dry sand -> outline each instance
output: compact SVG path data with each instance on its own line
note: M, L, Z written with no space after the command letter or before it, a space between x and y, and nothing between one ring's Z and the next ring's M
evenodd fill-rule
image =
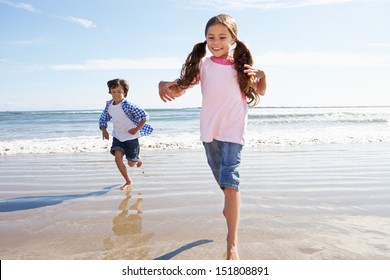
M55 154L0 156L0 259L20 260L25 259L89 259L93 260L108 259L171 259L182 260L205 259L216 260L224 258L225 249L226 225L222 215L223 195L214 181L206 162L204 150L142 150L144 165L138 169L128 169L134 182L129 192L118 190L123 181L116 168L112 156L106 153ZM288 147L264 149L244 148L241 170L241 182L242 204L239 231L239 247L240 257L245 260L293 260L362 259L367 260L390 259L390 143L371 144Z

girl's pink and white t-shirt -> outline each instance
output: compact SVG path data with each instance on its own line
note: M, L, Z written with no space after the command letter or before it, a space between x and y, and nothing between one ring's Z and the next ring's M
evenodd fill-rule
M209 58L205 58L201 61L200 68L200 81L203 98L200 120L200 125L201 141L206 142L212 142L213 139L221 141L236 143L244 145L244 140L248 114L248 107L245 95L241 91L237 79L236 71L232 62L228 60L213 57Z

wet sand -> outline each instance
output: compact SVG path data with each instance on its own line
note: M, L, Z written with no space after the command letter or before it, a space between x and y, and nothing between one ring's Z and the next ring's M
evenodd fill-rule
M73 260L130 259L219 260L224 258L225 249L226 227L222 213L223 195L214 181L206 162L204 150L142 150L143 167L128 169L134 183L129 191L118 190L124 182L117 170L112 156L107 153L49 154L0 156L0 258L12 260L34 259ZM242 204L239 231L239 252L242 260L315 260L342 259L367 260L390 259L390 143L370 144L287 147L258 149L245 147L241 167L241 186Z

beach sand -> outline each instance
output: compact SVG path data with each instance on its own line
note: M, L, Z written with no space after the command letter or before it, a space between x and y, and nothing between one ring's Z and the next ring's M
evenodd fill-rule
M129 170L134 183L128 192L119 190L123 180L115 166L113 157L108 153L44 154L0 156L0 259L18 260L29 259L66 259L73 260L130 259L217 260L224 259L225 250L226 226L222 214L223 194L216 184L207 165L203 149L195 150L145 150L141 152L144 163L141 168ZM242 202L239 232L239 250L241 259L248 260L326 260L330 259L365 260L390 259L390 143L371 144L281 147L265 148L244 147L241 169L241 188Z

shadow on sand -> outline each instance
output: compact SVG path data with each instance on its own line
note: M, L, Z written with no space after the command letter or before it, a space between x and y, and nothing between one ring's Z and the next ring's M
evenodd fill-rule
M194 247L209 243L213 242L213 240L202 239L191 243L189 243L173 251L161 256L154 259L155 260L168 260L183 252L184 251L191 249Z
M38 196L22 197L3 200L0 201L0 212L9 212L25 210L33 209L43 207L59 204L67 200L70 200L92 196L98 196L106 194L110 190L119 185L111 185L113 186L104 187L102 190L83 194L64 195L56 196Z

